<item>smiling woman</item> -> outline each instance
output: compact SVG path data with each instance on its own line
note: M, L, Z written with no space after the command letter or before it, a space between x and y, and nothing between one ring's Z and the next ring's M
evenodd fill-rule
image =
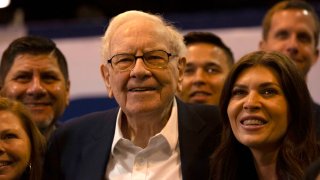
M276 52L271 52L257 51L244 56L235 64L226 80L222 93L220 101L220 107L223 120L223 129L221 143L212 156L212 179L220 179L224 180L239 179L303 179L303 172L307 166L319 156L319 147L316 141L316 136L314 126L314 120L312 114L312 101L306 83L294 64L287 56Z
M36 126L31 119L29 112L20 102L15 101L0 97L0 168L0 178L3 179L36 180L41 180L42 168L42 157L45 150L45 142L44 138Z

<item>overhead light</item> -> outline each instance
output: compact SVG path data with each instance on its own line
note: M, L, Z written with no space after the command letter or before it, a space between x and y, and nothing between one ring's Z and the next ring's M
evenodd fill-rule
M11 1L12 0L0 0L0 8L4 8L8 7Z

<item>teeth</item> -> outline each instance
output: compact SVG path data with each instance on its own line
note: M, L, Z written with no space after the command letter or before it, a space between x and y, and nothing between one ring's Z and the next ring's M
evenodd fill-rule
M247 125L261 125L265 124L265 122L260 120L254 119L248 119L250 120L246 120L242 122L242 124Z
M145 91L147 89L141 89L135 88L137 89L133 89L130 91Z
M10 164L10 163L6 161L7 162L0 162L0 166L5 166Z

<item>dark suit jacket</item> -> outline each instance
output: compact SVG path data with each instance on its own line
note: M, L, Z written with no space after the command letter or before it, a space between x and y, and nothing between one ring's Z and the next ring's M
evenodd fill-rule
M320 105L316 103L313 103L314 107L314 110L313 110L315 114L315 122L317 137L318 140L320 140Z
M105 176L105 172L110 153L114 135L118 108L109 110L93 113L68 121L53 134L45 160L44 179L49 180L49 179L62 180L66 179L71 180L102 180ZM184 180L195 180L208 179L209 175L209 157L220 140L221 125L220 122L220 116L218 108L214 106L196 105L188 105L177 100L178 108L178 123L179 139L182 176Z

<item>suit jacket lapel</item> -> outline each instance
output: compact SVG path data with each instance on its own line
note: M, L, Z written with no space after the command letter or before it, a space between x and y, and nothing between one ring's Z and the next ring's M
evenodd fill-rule
M203 161L198 158L203 156L200 152L205 140L207 135L207 131L203 130L207 124L201 117L193 111L188 108L184 103L183 105L180 101L176 101L178 102L178 119L179 125L178 124L179 133L179 142L180 146L181 160L182 176L184 180L189 179L199 179L202 175L197 172L206 172L202 168L207 167L203 163ZM196 175L198 177L193 177Z
M105 114L105 117L100 117L108 120L104 121L96 126L97 128L90 133L92 136L87 138L87 146L83 148L81 156L80 164L79 169L80 169L79 176L77 179L81 179L86 180L90 179L94 180L103 179L105 175L106 166L108 162L111 148L113 140L116 122L117 112L118 112L118 108L112 113Z

